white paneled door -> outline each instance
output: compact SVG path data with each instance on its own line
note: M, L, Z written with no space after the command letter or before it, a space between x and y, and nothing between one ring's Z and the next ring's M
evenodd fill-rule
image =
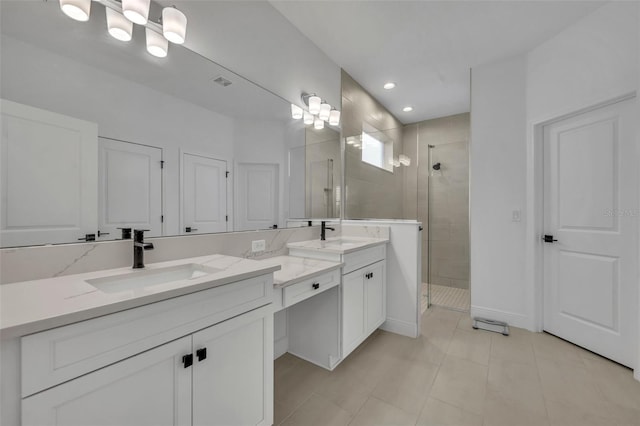
M545 209L544 228L549 242L545 242L544 271L544 330L625 365L633 366L635 361L638 296L638 224L640 217L638 198L638 169L635 139L636 124L633 115L636 102L634 98L584 113L544 127L544 197Z
M227 162L205 156L182 153L181 167L181 233L204 233L223 232L227 231Z
M2 134L0 156L1 209L0 214L0 242L3 247L53 243L66 243L76 241L88 234L95 234L97 230L97 124L12 102L3 99L0 103Z
M279 191L279 164L267 164L239 163L237 167L237 220L236 231L273 228L278 223Z
M108 239L118 238L119 232L118 227L127 227L135 229L148 229L147 236L162 236L162 149L148 146L105 138L99 138L99 170L98 201L99 205L98 218L100 234L108 233Z

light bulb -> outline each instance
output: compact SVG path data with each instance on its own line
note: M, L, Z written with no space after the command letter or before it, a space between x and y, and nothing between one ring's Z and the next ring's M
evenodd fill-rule
M405 112L409 112L413 111L413 108L411 106L407 106L403 108L404 113Z
M315 95L313 95L308 98L309 112L314 115L317 115L320 111L321 98Z
M341 115L340 111L333 109L335 110L331 110L329 118L329 124L333 126L338 126L340 121L340 115Z
M106 16L108 31L111 36L118 40L123 41L130 41L132 38L133 23L127 19L119 12L108 7L106 7Z
M327 103L321 103L320 108L318 115L319 118L325 121L327 121L329 118L331 110L331 105Z
M409 166L411 161L409 157L405 155L401 154L400 156L399 154L399 163L405 166Z
M314 115L307 111L304 111L303 117L303 121L305 125L309 125L314 123Z
M166 57L168 52L168 40L158 33L154 31L149 28L146 28L146 39L147 51L152 55L157 57L162 58Z
M387 90L388 90L392 89L396 87L396 84L393 82L388 82L384 84L383 88Z
M303 109L297 106L298 105L291 104L291 110L292 118L298 120L296 119L301 119L303 116Z
M186 15L174 7L165 7L162 12L162 17L163 33L164 37L173 43L182 44L185 42L187 21Z
M150 0L122 0L123 15L132 22L141 25L145 25L147 24L150 5Z
M69 17L73 19L78 21L85 22L89 20L91 4L91 0L60 0L60 6L62 11Z
M314 121L314 128L318 130L320 130L324 128L324 120L323 120L318 117L316 117Z

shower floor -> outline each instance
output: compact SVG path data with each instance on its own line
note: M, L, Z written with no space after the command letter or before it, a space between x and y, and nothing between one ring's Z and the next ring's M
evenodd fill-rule
M438 285L431 285L431 304L433 305L447 308L465 312L469 312L470 308L470 291L467 289L463 289ZM427 309L427 284L423 283L422 313Z

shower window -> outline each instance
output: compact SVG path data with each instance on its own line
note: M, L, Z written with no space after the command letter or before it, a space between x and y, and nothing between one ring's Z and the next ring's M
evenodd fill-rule
M385 141L369 133L362 131L362 161L374 166L388 171L393 172L393 141Z

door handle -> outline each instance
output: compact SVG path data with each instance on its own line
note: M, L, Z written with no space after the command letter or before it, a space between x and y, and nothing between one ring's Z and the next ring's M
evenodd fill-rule
M553 235L544 235L543 238L542 238L545 243L550 243L557 242L558 240L553 238Z

